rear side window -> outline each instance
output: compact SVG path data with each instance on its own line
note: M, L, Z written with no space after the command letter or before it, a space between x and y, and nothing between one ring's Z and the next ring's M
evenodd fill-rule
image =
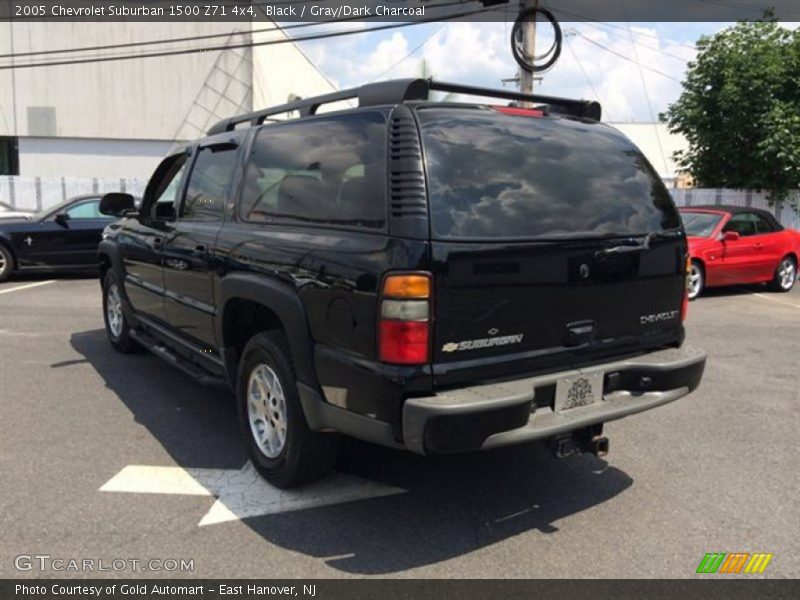
M220 220L234 172L237 156L237 150L224 147L218 149L213 147L208 147L200 149L191 172L181 212L181 218L189 220Z
M240 210L241 217L247 221L266 222L292 221L374 228L383 228L386 218L385 195L385 165L386 125L384 116L376 111L311 119L307 121L264 126L258 132L246 171Z
M427 165L433 236L442 239L481 239L490 238L519 239L643 234L680 227L680 219L665 186L641 153L623 137L603 125L562 119L536 118L507 115L490 110L443 108L418 110Z

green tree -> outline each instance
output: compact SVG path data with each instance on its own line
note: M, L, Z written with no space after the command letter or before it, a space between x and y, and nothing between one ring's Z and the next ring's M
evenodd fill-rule
M681 168L691 174L700 186L768 190L772 201L785 199L787 191L800 188L800 30L791 31L780 26L774 19L768 17L761 21L739 23L712 36L703 36L697 43L698 53L695 61L689 63L682 94L661 118L668 123L670 131L682 133L688 139L689 149L676 153L675 157Z

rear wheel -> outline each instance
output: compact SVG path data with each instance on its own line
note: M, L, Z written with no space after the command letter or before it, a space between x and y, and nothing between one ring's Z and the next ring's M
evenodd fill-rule
M114 349L122 353L131 353L142 349L130 335L130 326L124 313L120 288L113 270L109 270L104 278L103 289L103 311L106 331L108 339Z
M9 279L14 268L14 259L9 249L2 244L0 244L0 282L3 282Z
M705 285L705 280L703 267L698 261L692 260L690 269L688 287L688 296L689 300L693 300L698 297L703 290Z
M779 292L787 292L791 290L795 282L797 274L797 265L795 259L790 256L786 256L781 260L776 269L773 280L771 284L772 289Z
M333 467L338 453L338 435L314 432L309 429L301 406L289 349L283 334L278 331L256 334L245 347L240 365L237 386L237 396L240 424L250 458L255 467L264 478L277 487L288 488L321 478Z

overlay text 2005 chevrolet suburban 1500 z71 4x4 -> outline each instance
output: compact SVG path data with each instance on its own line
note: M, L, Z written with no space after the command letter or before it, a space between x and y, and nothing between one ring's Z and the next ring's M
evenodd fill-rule
M107 228L99 249L106 330L112 346L124 353L144 346L201 381L226 385L235 390L242 431L253 463L276 486L292 486L321 476L334 464L339 433L428 455L489 448L539 439L552 440L557 453L606 450L601 424L681 398L698 386L706 359L702 352L683 345L686 306L687 244L680 218L665 187L639 150L617 131L599 122L601 108L595 103L490 90L422 80L403 80L364 86L228 119L214 126L207 137L168 156L155 171L138 212L124 193L104 196L102 210L124 217ZM534 103L540 108L428 102L431 89ZM359 107L318 114L319 105L357 97ZM298 111L299 117L265 123L269 117Z

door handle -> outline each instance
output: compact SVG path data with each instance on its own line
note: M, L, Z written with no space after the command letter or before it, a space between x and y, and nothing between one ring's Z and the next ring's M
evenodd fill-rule
M204 256L206 253L207 249L205 245L197 245L192 252L193 255L198 256Z
M160 238L154 238L153 241L153 247L156 249L161 249L163 242L164 241Z

